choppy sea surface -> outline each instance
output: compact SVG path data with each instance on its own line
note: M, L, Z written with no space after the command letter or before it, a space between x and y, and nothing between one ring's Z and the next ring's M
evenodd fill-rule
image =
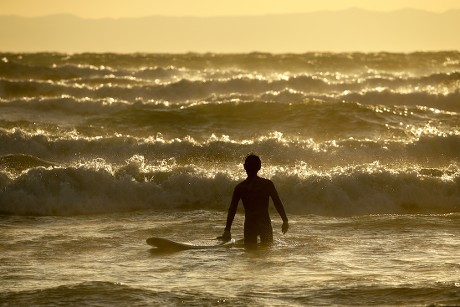
M250 306L357 305L439 306L460 304L460 51L404 54L386 53L224 54L114 54L0 53L0 306L76 305L80 306L209 305ZM274 181L290 219L291 231L282 236L280 219L274 210L275 245L269 249L247 250L237 247L161 254L144 243L148 237L157 236L184 242L211 244L222 233L233 186L246 177L241 164L248 153L258 153L263 161L260 175ZM236 237L242 237L243 213L238 212L232 232Z

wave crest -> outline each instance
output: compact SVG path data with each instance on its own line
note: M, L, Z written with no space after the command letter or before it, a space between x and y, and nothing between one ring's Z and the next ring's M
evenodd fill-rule
M238 175L192 166L179 166L173 160L151 165L146 164L143 157L134 156L122 166L116 167L99 158L76 166L46 168L41 166L33 168L14 179L1 173L0 211L4 214L23 215L71 215L104 213L148 209L160 210L177 209L192 209L225 210L229 203L233 187L241 179ZM277 186L288 212L300 214L311 214L339 216L370 214L439 213L460 212L460 169L458 165L451 165L447 168L429 168L394 170L374 163L363 167L336 168L328 171L317 172L301 166L297 169L277 168L271 177Z

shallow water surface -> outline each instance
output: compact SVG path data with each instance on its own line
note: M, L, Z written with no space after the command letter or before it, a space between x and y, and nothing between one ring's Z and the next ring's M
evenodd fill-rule
M0 244L1 260L0 272L3 280L0 298L4 305L51 305L55 304L108 305L182 304L187 305L302 305L403 305L460 304L459 215L388 215L335 218L296 215L291 217L291 230L284 236L280 234L280 220L273 217L276 239L273 247L248 250L238 247L207 250L192 250L170 253L159 252L144 242L150 236L164 237L184 242L199 243L213 242L224 226L225 212L195 211L160 213L152 212L70 217L1 217L2 233ZM233 232L234 236L242 233L242 215L237 215Z

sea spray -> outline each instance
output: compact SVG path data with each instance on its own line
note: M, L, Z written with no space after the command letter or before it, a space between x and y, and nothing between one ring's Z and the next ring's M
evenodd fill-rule
M460 53L452 51L403 54L392 53L220 54L110 54L2 53L0 64L0 212L11 215L80 215L150 209L161 211L191 209L225 210L234 185L245 177L241 162L247 154L253 152L261 156L263 163L261 175L274 181L289 213L337 216L382 214L459 212L459 184L460 144L459 109Z
M179 166L173 159L147 164L143 156L133 156L124 165L118 166L112 165L100 158L91 161L81 162L76 165L55 167L46 162L41 166L22 171L19 176L11 176L3 175L3 190L0 196L2 207L2 213L26 215L66 215L104 213L145 209L163 210L182 209L194 209L225 210L234 184L243 178L243 171L236 169L242 165L236 165L232 171L227 172L218 166L214 168L193 165ZM445 169L417 168L405 168L389 169L376 162L371 164L352 167L343 167L320 171L313 170L305 164L296 165L292 167L280 166L269 166L261 174L270 178L276 183L288 210L294 213L344 216L365 214L438 213L455 212L460 209L458 203L460 196L458 189L460 178L460 171L457 165L451 165Z

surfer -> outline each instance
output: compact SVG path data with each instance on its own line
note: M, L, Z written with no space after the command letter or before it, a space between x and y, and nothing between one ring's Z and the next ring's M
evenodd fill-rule
M269 198L271 197L276 209L283 221L282 230L283 234L287 232L289 227L288 220L284 208L277 191L272 181L258 176L257 174L261 167L261 161L258 156L251 154L245 159L244 168L247 174L247 178L235 187L228 212L226 226L222 238L226 240L231 240L231 226L237 211L238 204L241 198L245 210L244 233L244 242L246 246L257 245L257 237L260 236L261 245L270 245L273 241L273 233L268 209L269 207Z

